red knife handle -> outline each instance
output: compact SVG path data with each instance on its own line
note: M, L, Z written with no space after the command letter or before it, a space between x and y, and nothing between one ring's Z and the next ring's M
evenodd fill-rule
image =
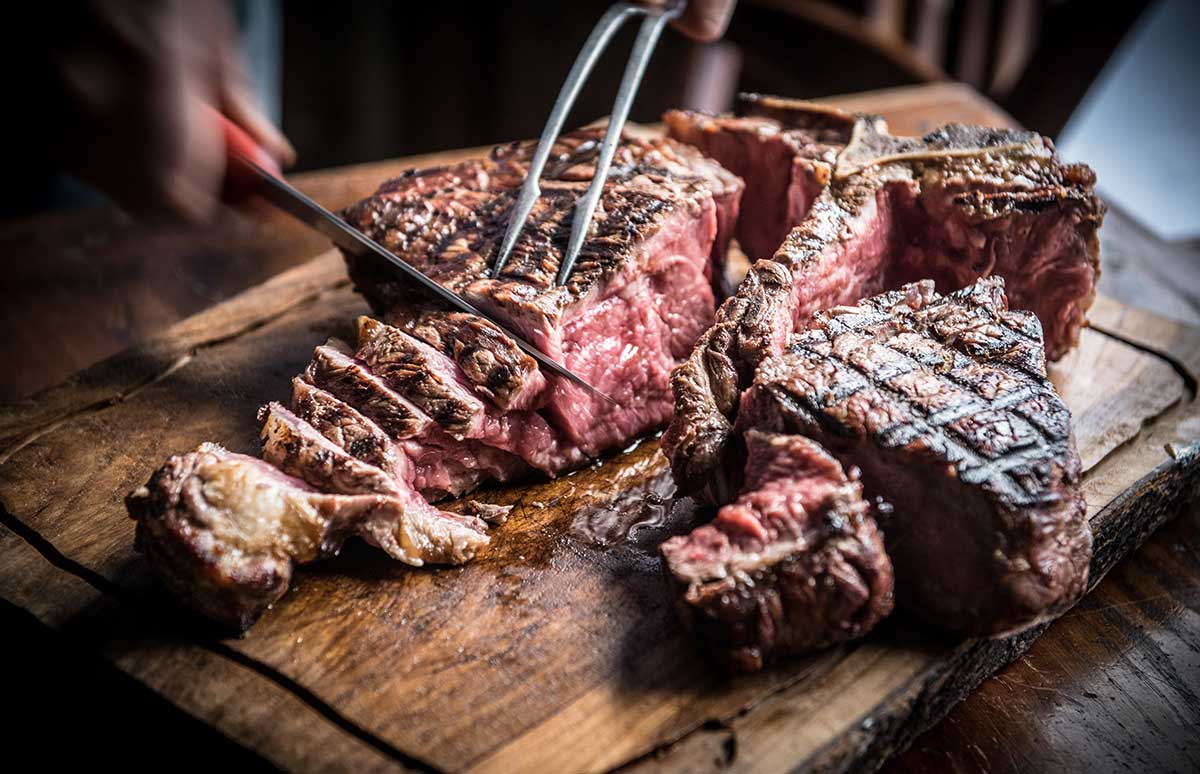
M224 115L213 109L212 114L221 127L226 149L226 174L221 198L233 203L244 201L254 193L257 182L257 175L245 162L250 161L275 176L281 177L282 173L275 159L260 146L251 135Z

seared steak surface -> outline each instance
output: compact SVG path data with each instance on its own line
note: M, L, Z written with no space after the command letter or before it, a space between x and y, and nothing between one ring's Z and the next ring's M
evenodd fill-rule
M456 291L622 404L619 412L571 384L535 377L529 359L493 325L460 314L448 325L446 312L411 294L403 282L373 260L346 256L351 276L382 319L438 348L458 366L462 380L501 409L537 408L583 453L594 456L668 420L671 412L670 371L712 320L714 304L710 255L724 255L742 186L740 180L689 146L668 140L625 140L619 148L588 239L566 286L556 286L555 277L569 234L574 204L590 183L602 129L586 129L561 136L540 184L543 192L507 265L497 278L489 273L534 147L529 142L496 149L490 157L443 168L415 171L384 184L374 195L344 211L348 221L444 285ZM438 401L439 410L465 409L464 401ZM450 431L470 437L469 426Z
M714 317L710 256L724 252L742 183L691 147L668 140L623 140L590 238L567 287L553 284L574 201L587 188L600 132L588 130L564 135L542 188L546 191L504 274L494 278L487 272L532 148L527 144L499 149L485 160L405 174L347 212L349 220L445 285L467 296L619 401L619 409L544 374L497 325L473 315L450 312L408 294L388 271L350 257L350 273L386 320L360 318L356 347L333 341L316 348L311 364L294 381L291 407L272 402L262 410L263 461L231 454L211 445L168 462L128 503L138 523L138 542L173 589L203 614L233 626L245 627L285 591L293 564L336 553L345 537L356 534L410 565L466 562L488 541L483 521L439 511L428 501L463 494L488 481L508 481L538 471L555 476L666 422L672 407L669 374Z
M891 611L893 576L883 540L857 481L847 476L840 463L816 443L802 436L750 431L746 435L746 480L742 496L720 510L714 520L687 535L670 539L661 546L668 571L679 587L681 609L710 649L738 669L757 669L776 657L803 652L863 635Z
M932 279L939 292L952 292L986 276L1003 276L1011 305L1034 312L1042 322L1048 356L1055 360L1074 345L1094 295L1099 270L1097 231L1105 208L1091 190L1095 179L1087 166L1062 164L1049 141L1031 132L951 125L918 139L889 136L881 118L853 118L828 108L779 98L753 97L742 100L743 117L728 119L681 112L667 115L669 132L735 165L747 182L747 202L766 199L784 219L763 228L788 235L768 259L764 252L737 293L719 308L715 325L700 339L688 360L674 376L675 414L662 442L681 488L725 503L733 492L717 491L709 474L728 440L736 414L737 399L762 359L778 352L790 331L801 328L815 312L923 279ZM796 149L783 186L775 146Z
M1092 539L1080 488L1081 468L1070 430L1070 414L1047 378L1039 324L1033 314L1007 309L1001 279L990 278L942 298L928 280L849 306L818 312L805 331L792 337L785 353L763 362L743 400L736 427L738 434L753 430L800 434L821 444L845 465L859 467L866 497L887 500L894 511L883 522L901 603L945 630L974 636L1002 634L1034 624L1072 604L1085 589Z
M892 567L900 608L958 636L998 636L1028 627L1068 608L1086 588L1092 539L1081 492L1081 464L1071 436L1069 413L1047 378L1040 324L1031 313L1008 309L1001 278L987 278L945 297L927 280L816 314L776 355L763 358L740 402L737 420L720 451L714 451L709 475L723 479L711 491L740 493L711 523L663 545L667 569L677 582L688 620L699 621L709 643L742 668L758 668L765 659L861 635L889 611ZM886 535L886 555L877 543L876 522ZM847 483L843 468L862 480Z

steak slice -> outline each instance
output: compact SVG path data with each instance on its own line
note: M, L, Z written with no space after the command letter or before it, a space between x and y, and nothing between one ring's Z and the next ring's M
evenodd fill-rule
M376 468L398 481L411 484L414 476L413 465L407 456L374 422L328 392L311 385L298 377L293 380L292 410L298 418L303 420L348 454L366 464Z
M316 348L313 359L301 378L309 384L318 386L330 395L374 422L412 462L411 484L427 499L436 500L469 492L489 480L510 481L528 473L530 467L515 455L473 440L456 440L412 403L392 389L363 363L336 346L326 345ZM294 390L294 407L301 416L308 418L296 402L299 398Z
M667 569L679 588L682 612L718 657L739 669L753 670L778 657L827 646L863 635L892 610L892 570L881 536L853 472L848 478L841 465L815 442L801 436L750 431L746 432L746 486L740 499L720 509L715 519L686 536L673 537L661 546Z
M421 435L434 425L433 420L405 398L396 393L362 363L354 359L351 355L332 346L327 345L316 347L312 360L302 376L305 381L323 389L344 402L357 407L359 411L373 420L392 438L404 438Z
M694 143L745 179L747 201L737 235L752 258L771 258L789 267L797 278L795 315L799 324L819 310L925 278L934 279L940 293L963 288L983 276L1003 275L1012 306L1036 312L1043 325L1049 359L1057 360L1075 344L1094 296L1099 270L1097 233L1105 208L1093 193L1094 175L1087 166L1062 164L1049 140L1032 132L949 125L917 139L891 136L881 118L865 116L854 118L827 107L782 98L743 94L736 119L673 111L665 119L672 136Z
M373 372L420 410L438 423L447 433L458 439L477 436L484 418L484 403L463 380L456 365L439 351L396 328L364 316L359 318L359 337L357 358L367 364Z
M206 443L189 453L172 457L125 500L131 516L137 520L136 547L148 557L168 588L196 611L225 626L244 630L287 591L294 565L337 554L344 539L361 533L387 547L400 548L409 563L467 561L489 540L479 521L450 514L415 513L397 498L369 494L351 495L321 493L260 459L229 452L214 444Z
M882 524L897 578L896 590L902 605L947 631L973 636L995 636L1025 628L1062 611L1076 600L1086 586L1092 541L1080 485L1081 467L1071 434L1069 413L1046 376L1040 325L1032 314L1008 309L1001 278L989 278L947 296L939 296L927 280L851 305L818 312L805 331L794 336L783 354L764 361L743 398L735 429L740 434L755 430L802 435L819 443L847 466L859 467L866 497L883 499L894 505L894 515Z
M496 278L489 271L527 168L534 144L525 142L496 149L489 158L432 170L414 171L385 184L372 196L345 211L347 221L488 313L618 401L617 409L574 385L554 379L537 399L540 411L563 439L587 456L596 456L666 422L671 412L670 371L713 318L712 255L723 255L742 183L693 148L673 141L622 138L588 239L567 285L557 286L555 276L569 232L572 207L590 183L602 128L567 133L558 140L542 180L542 195L506 267ZM373 261L346 256L352 279L382 318L389 320L424 319L449 313L409 294L391 272ZM495 339L489 359L518 361L524 355L498 356L495 349L512 343ZM486 385L487 376L463 380Z
M471 314L427 311L391 322L450 357L477 392L503 410L536 409L541 404L547 383L533 358L521 351L512 339L488 320Z

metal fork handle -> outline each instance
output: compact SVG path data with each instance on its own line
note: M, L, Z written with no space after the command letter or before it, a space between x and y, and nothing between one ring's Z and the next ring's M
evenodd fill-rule
M632 104L664 25L682 12L682 3L676 3L659 12L648 14L639 31L616 97L591 182L584 197L576 204L569 243L557 273L557 284L564 285L568 279L588 234L595 209L603 192L611 164Z
M555 142L582 87L598 59L606 48L612 37L631 16L640 14L655 18L663 17L674 18L681 10L682 2L666 9L656 9L625 2L619 2L610 7L597 23L584 44L565 80L542 132L519 196L510 214L508 225L497 257L492 267L492 277L498 276L506 264L541 193L539 181ZM630 60L630 67L636 61L646 27L645 22ZM640 73L634 82L628 101L632 100L641 78ZM612 155L611 151L600 180L602 185ZM621 88L623 92L631 70L628 66ZM653 47L653 40L644 57L647 62ZM645 71L644 61L640 66L639 73ZM620 91L617 102L621 103ZM619 125L625 124L623 117Z

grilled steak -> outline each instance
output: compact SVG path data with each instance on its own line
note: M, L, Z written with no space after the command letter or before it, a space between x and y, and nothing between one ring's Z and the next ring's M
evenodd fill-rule
M544 196L503 275L490 279L487 271L532 149L528 144L500 148L487 160L406 174L347 212L348 219L444 284L466 295L620 402L615 410L572 385L547 378L498 326L472 315L449 312L407 295L389 272L349 258L352 276L386 320L360 319L357 348L334 342L317 348L307 370L293 382L292 408L274 402L263 408L263 462L210 447L171 460L128 502L143 548L172 588L204 614L233 625L246 626L285 590L293 565L335 552L345 537L357 534L408 564L466 561L488 540L481 519L444 514L428 501L464 493L489 480L508 481L536 470L556 475L665 422L672 408L669 373L712 319L715 305L711 281L713 254L724 254L742 183L690 147L669 141L623 140L591 236L568 286L558 288L553 281L575 199L588 185L600 132L589 130L564 136L543 182ZM240 538L252 527L256 541L247 549ZM310 543L293 544L296 531ZM226 492L216 503L201 499Z
M674 374L675 414L662 440L680 488L722 503L733 495L713 473L728 444L740 394L763 359L779 351L794 326L800 329L813 313L928 277L942 293L964 287L982 276L1003 276L1014 307L1034 311L1043 322L1049 358L1058 358L1075 343L1098 276L1098 229L1105 208L1092 193L1093 175L1086 166L1061 164L1048 140L1028 132L951 125L921 138L892 138L879 118L854 118L846 144L838 149L849 119L844 113L789 100L753 97L743 99L741 118L723 119L676 111L666 117L670 132L709 151L745 176L748 201L769 200L757 209L784 214L787 221L761 225L763 232L788 234L771 258L757 261L737 293L719 308L716 323L701 337L687 362ZM796 151L787 172L777 168L782 146Z
M1071 435L1069 413L1047 378L1039 324L1033 314L1007 309L1001 278L989 278L942 298L928 280L852 305L817 313L805 331L792 337L785 353L763 362L743 399L735 430L740 434L753 430L799 434L820 444L846 465L860 468L865 495L890 502L895 512L883 522L901 604L950 632L975 636L1000 634L1027 627L1073 604L1086 585L1092 542L1080 488L1081 466Z
M245 628L286 591L294 565L335 554L348 536L360 534L384 548L396 558L410 563L466 561L489 541L480 520L439 511L422 502L375 494L325 494L263 461L206 443L188 454L171 457L147 482L127 498L128 511L138 522L135 545L146 554L169 589L198 612L231 628Z
M745 436L747 452L745 492L737 501L722 508L711 523L662 544L667 570L680 587L681 608L710 648L738 669L757 669L774 657L806 651L861 636L892 610L892 570L880 533L861 494L861 485L847 476L840 464L815 442L801 436L748 431Z
M491 322L470 314L426 311L403 320L402 327L413 336L442 351L454 361L475 390L504 410L534 409L539 407L547 384L533 359L521 351L510 338ZM393 318L400 319L402 309Z
M385 184L371 197L347 209L345 219L441 283L463 295L622 404L618 411L573 385L552 379L548 389L524 388L522 405L539 406L546 419L583 453L594 456L666 421L671 414L670 371L712 319L711 254L723 255L727 238L719 229L733 222L741 181L688 146L667 140L642 141L626 138L619 148L592 229L568 283L557 287L554 277L569 233L573 204L589 184L602 130L590 129L566 134L557 143L541 182L543 193L508 264L497 278L488 275L533 149L528 142L497 149L489 158L433 170L415 171ZM374 261L347 256L351 277L383 319L419 335L428 328L428 313L447 314L408 294L404 283ZM491 339L489 360L522 363L524 358L504 336ZM508 381L502 366L499 375L465 378L493 392L487 380ZM424 327L406 322L425 317Z
M695 146L745 181L739 216L734 232L743 251L753 258L769 258L774 254L792 229L803 220L815 200L830 183L838 154L850 141L855 124L855 116L833 108L807 104L806 109L779 110L774 117L715 117L690 111L670 111L663 118L670 136Z
M984 276L1003 275L1012 306L1036 312L1043 325L1049 359L1057 359L1075 344L1092 300L1099 271L1097 235L1104 208L1093 192L1094 174L1085 165L1065 165L1058 159L1049 140L1032 132L949 125L918 139L890 136L881 118L852 116L829 108L791 100L750 95L742 98L739 118L718 118L683 111L665 117L671 135L695 144L746 180L746 201L738 228L739 242L753 259L771 258L789 267L796 276L794 317L801 323L816 311L925 278L934 279L940 293L954 291Z
M321 388L345 402L352 405L375 422L392 438L407 438L423 434L435 425L433 420L409 401L388 387L386 383L350 354L347 346L343 349L331 344L317 347L310 363L302 377L308 383Z

